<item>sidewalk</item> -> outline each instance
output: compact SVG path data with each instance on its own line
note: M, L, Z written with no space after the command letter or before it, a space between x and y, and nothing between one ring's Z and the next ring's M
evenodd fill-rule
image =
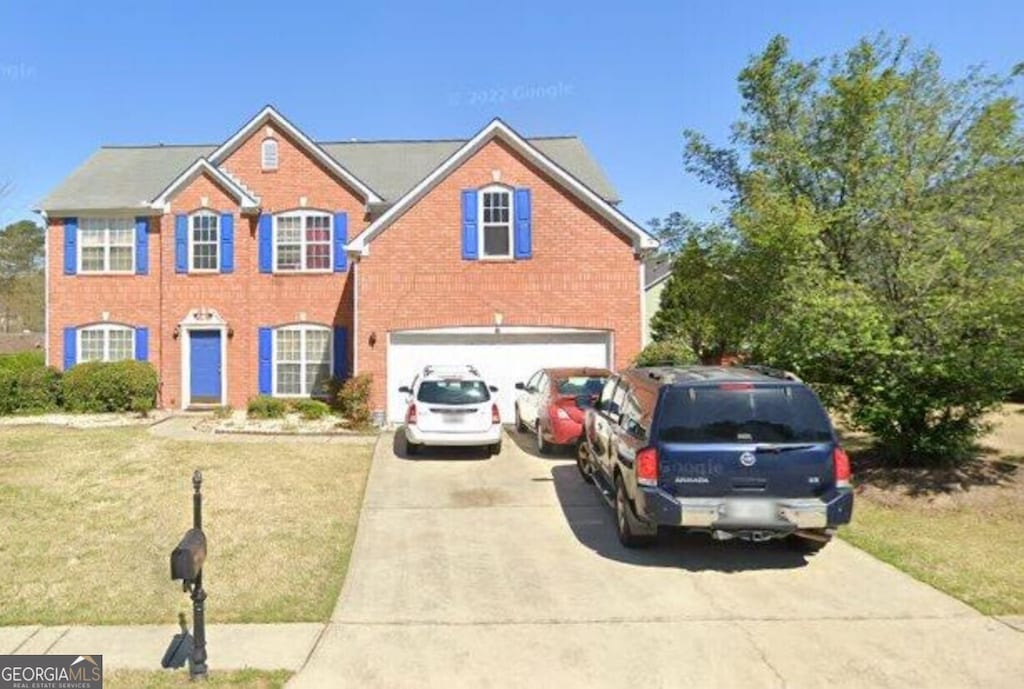
M160 670L160 662L174 634L180 630L173 625L136 625L132 626L68 626L48 627L36 626L0 627L0 654L102 655L104 667L110 669ZM210 667L219 670L253 669L298 671L304 664L326 626L320 623L289 623L285 624L222 624L207 626L207 648Z

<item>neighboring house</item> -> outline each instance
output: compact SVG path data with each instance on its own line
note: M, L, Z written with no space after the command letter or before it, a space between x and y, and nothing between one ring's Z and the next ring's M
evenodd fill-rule
M671 257L664 254L653 254L645 261L645 285L646 321L644 325L643 340L644 346L651 341L651 325L655 316L659 312L661 296L672 270L672 262Z
M643 331L642 260L658 242L616 209L616 194L579 139L572 137L525 139L498 119L467 140L315 142L269 106L222 143L202 146L103 147L38 205L48 224L48 360L66 368L82 361L133 358L151 360L161 376L160 405L173 409L220 403L241 407L254 395L307 396L323 393L328 379L365 372L373 375L371 408L393 421L402 419L405 399L397 390L425 363L471 363L501 387L499 399L504 418L510 419L513 384L541 366L588 365L624 366L639 351Z

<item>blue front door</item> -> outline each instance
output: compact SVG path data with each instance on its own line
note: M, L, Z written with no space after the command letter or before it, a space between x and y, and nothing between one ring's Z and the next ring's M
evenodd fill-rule
M189 335L190 343L190 401L194 404L218 404L222 403L221 376L222 363L221 356L221 332L217 330L192 330Z

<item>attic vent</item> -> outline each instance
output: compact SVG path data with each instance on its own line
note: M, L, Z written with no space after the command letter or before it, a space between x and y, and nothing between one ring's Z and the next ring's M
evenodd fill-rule
M262 142L261 151L261 164L263 170L276 170L278 167L279 159L278 142L272 138L267 138Z

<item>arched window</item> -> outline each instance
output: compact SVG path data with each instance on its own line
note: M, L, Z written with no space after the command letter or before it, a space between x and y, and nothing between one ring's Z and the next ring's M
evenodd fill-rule
M219 268L219 216L211 211L198 211L190 216L189 245L189 267L191 272L216 272Z
M480 234L479 245L481 249L481 258L502 259L513 257L513 206L511 189L497 184L480 190L479 194L480 204L479 214L480 222L479 230Z
M274 330L273 345L273 377L274 383L273 394L280 396L314 396L326 394L328 383L332 374L332 331L329 327L313 324L297 324L278 327Z
M105 323L83 327L78 330L77 362L103 361L107 362L133 359L135 355L135 344L134 329L126 326Z
M263 170L276 170L278 167L279 159L278 142L272 138L267 138L262 142L261 151L261 162Z

